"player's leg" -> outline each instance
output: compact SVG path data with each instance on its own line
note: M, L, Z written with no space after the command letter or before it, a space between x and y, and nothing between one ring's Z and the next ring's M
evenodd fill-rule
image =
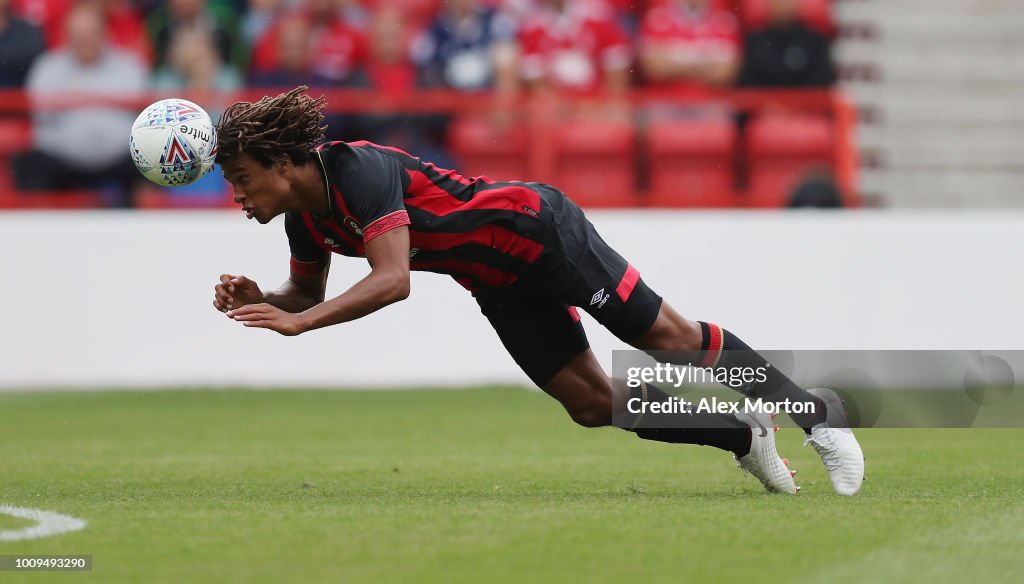
M630 389L624 380L612 379L607 376L592 352L589 348L574 357L549 381L541 386L544 391L559 401L577 424L589 427L612 426L613 418L634 420L632 424L621 424L642 438L661 442L712 446L742 456L749 452L751 440L750 426L728 414L706 413L685 414L681 413L654 414L630 413L627 404L631 398L636 398L639 403L668 402L671 397L650 384ZM664 422L658 423L653 417L659 417ZM643 421L643 427L638 426Z
M793 479L794 471L790 471L777 453L770 418L765 414L745 412L736 415L702 412L694 413L645 411L643 407L658 402L670 402L670 397L654 386L642 384L631 389L624 380L608 379L590 349L586 349L567 363L543 388L549 394L558 399L577 422L586 426L607 426L614 416L617 422L630 421L620 425L643 439L671 443L707 445L733 453L738 465L759 480L767 491L792 494L800 491ZM631 408L626 406L627 401L635 405Z
M553 240L546 244L546 255L542 264L544 285L557 292L559 300L571 306L580 306L619 339L645 350L685 351L674 357L684 360L682 364L699 363L701 357L714 357L720 366L764 367L765 363L753 350L734 335L716 326L688 321L680 316L644 283L637 269L605 242L580 207L555 190L548 189L543 193L552 204L555 228ZM774 368L769 368L768 380L751 388L750 396L768 401L782 401L787 398L815 404L817 412L824 409L819 400L795 384ZM804 417L796 421L803 427L810 428L816 420Z
M553 299L515 297L504 295L478 295L476 300L509 353L536 385L560 402L574 421L586 427L611 426L616 410L623 414L629 397L636 397L646 402L668 401L670 397L651 385L629 389L623 380L616 382L608 377L591 351L578 316L573 309ZM636 432L642 438L664 442L709 445L743 456L749 452L751 440L750 425L731 415L706 413L684 414L663 414L660 420L649 415L641 428L638 423L625 423L621 425Z
M852 495L858 492L863 481L865 464L862 449L848 426L844 407L838 396L830 390L819 388L808 391L799 387L777 368L768 367L764 382L752 384L743 390L745 394L755 398L760 397L767 401L781 402L787 400L814 404L813 413L790 413L790 417L804 429L806 436L805 445L811 444L822 459L834 488L839 494ZM629 342L635 347L647 351L679 351L683 363L695 363L705 367L763 367L766 361L732 333L714 324L685 319L664 302L656 319L647 332Z
M767 361L730 331L712 323L688 320L675 311L667 302L663 302L656 318L647 331L627 342L636 348L649 352L664 351L669 353L658 353L663 357L675 354L677 364L692 364L704 367L747 368L764 368ZM826 420L826 406L822 400L795 384L781 371L773 366L764 370L766 378L763 382L750 384L739 390L747 396L773 402L800 402L814 404L806 413L793 413L789 416L807 432L815 425ZM612 320L620 319L629 315L616 315Z
M764 368L766 361L732 333L714 324L693 321L683 318L646 285L638 271L604 241L580 209L567 200L560 211L558 231L564 251L553 260L556 265L552 271L563 274L560 301L583 308L621 340L645 351L670 351L676 353L658 356L673 358L676 364L699 364L703 366ZM825 405L821 400L793 383L784 373L773 367L765 369L767 380L742 388L745 395L771 402L800 402L813 404L806 414L793 414L794 421L808 431L816 424L825 420Z
M684 319L647 286L633 267L601 239L591 224L574 205L567 205L562 218L571 223L564 227L564 239L568 253L564 254L562 271L569 274L570 285L563 290L560 299L569 304L582 306L617 337L637 348L649 352L668 351L656 357L671 357L676 364L726 368L764 368L767 362L734 334L714 324ZM811 393L796 385L781 371L774 367L766 367L766 378L737 389L749 397L775 403L798 402L813 405L800 413L792 409L790 416L808 434L805 444L812 443L821 456L835 489L842 494L856 494L863 476L864 460L859 444L847 428L841 402L833 392ZM829 413L826 400L833 411Z

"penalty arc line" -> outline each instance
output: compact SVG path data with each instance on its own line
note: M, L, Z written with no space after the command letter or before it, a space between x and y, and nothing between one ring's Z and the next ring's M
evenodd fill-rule
M41 538L81 530L86 526L87 522L83 520L49 511L29 508L23 508L4 505L0 505L0 514L10 515L14 517L36 521L36 524L20 529L0 530L0 541L14 541Z

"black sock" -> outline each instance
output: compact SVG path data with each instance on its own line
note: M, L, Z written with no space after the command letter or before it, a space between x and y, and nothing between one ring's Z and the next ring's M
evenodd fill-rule
M706 413L656 413L649 412L632 415L622 427L643 439L669 443L684 443L710 446L731 452L740 457L744 456L749 452L751 441L751 431L749 427L729 414ZM640 387L630 389L630 397L639 399L643 402L667 402L671 400L670 396L655 386L641 383Z
M743 392L749 397L772 402L784 402L787 398L792 402L814 403L814 413L789 414L796 424L809 433L812 426L826 420L826 406L823 401L796 385L781 371L772 366L765 370L766 379L762 382L749 385ZM764 367L767 362L750 347L729 331L711 323L699 322L702 330L701 366L734 367Z

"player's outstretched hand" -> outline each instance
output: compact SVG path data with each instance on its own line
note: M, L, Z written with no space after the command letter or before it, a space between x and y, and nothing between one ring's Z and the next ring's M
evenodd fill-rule
M228 317L241 322L246 326L271 329L285 336L294 336L306 331L304 322L299 315L286 312L270 304L264 303L247 305L227 312Z
M219 283L215 287L215 298L213 302L214 307L221 312L227 312L232 309L263 302L264 296L256 283L244 276L227 274L221 274Z

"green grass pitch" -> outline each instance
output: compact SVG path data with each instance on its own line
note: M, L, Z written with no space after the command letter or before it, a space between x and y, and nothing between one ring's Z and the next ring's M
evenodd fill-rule
M771 496L733 465L730 455L707 448L647 443L616 429L588 430L574 426L556 403L540 393L507 387L475 390L353 391L207 391L0 393L0 504L56 511L89 521L85 530L42 539L0 543L0 554L92 554L94 567L91 573L0 573L0 582L783 582L959 582L1015 579L1024 569L1024 430L860 430L867 458L867 482L858 497L832 495L823 466L795 428L778 433L780 453L789 457L804 491L797 497ZM0 515L0 529L23 527L26 521Z

